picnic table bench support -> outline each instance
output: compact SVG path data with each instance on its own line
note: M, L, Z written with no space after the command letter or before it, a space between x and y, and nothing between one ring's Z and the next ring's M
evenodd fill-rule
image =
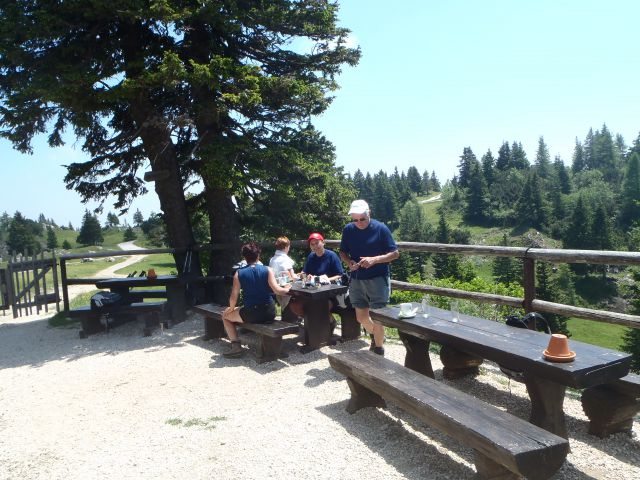
M399 336L405 347L406 351L404 366L412 370L427 376L431 378L435 378L429 354L430 341L426 340L408 334L399 330Z
M530 422L563 438L568 438L565 418L563 409L563 405L566 387L558 383L554 382L525 373L524 380L531 402Z
M456 379L468 375L477 375L479 372L479 366L483 363L483 359L477 356L472 355L445 344L441 346L440 356L443 366L443 377L450 380Z
M357 320L354 308L346 307L347 308L338 307L334 307L333 312L334 313L340 316L341 322L341 341L346 341L355 340L359 338L361 334L361 328L360 324Z
M614 382L584 389L581 400L583 409L589 420L588 433L603 438L617 432L631 432L633 426L634 418L640 410L640 375L630 374Z

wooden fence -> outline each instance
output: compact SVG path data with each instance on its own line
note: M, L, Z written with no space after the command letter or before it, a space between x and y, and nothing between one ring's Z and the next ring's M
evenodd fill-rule
M524 266L522 283L524 287L524 297L520 298L411 283L392 280L392 287L398 290L413 291L481 302L521 308L528 312L533 311L551 313L621 325L632 328L640 328L640 316L602 310L590 309L546 301L536 298L535 285L535 268L536 262L571 264L594 264L636 266L640 265L640 252L575 250L445 244L432 243L398 242L400 252L455 254L466 256L510 257L522 260ZM175 249L160 249L146 250L136 250L74 255L60 256L64 308L68 309L67 285L95 283L96 279L67 279L65 261L78 258L141 254L175 253ZM233 258L239 258L240 243L206 244L197 246L194 251L225 251L232 252ZM292 241L292 248L306 249L308 243L304 240ZM327 248L339 249L340 240L325 240ZM262 242L261 247L274 247L272 242ZM213 272L212 276L228 274L230 272Z
M35 255L22 257L12 256L9 260L5 269L0 269L0 302L3 312L10 308L14 318L33 314L33 308L39 314L43 310L48 313L50 303L56 303L56 309L59 310L59 288L57 270L57 261L54 253L49 257L45 257L44 252L39 256ZM49 281L46 277L51 271Z

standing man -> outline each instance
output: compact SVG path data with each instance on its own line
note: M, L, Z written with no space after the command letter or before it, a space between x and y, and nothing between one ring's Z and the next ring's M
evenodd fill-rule
M389 263L399 257L398 249L389 229L385 224L371 218L369 206L365 200L354 200L348 213L353 221L346 225L343 231L340 247L340 256L351 272L351 279L349 289L349 299L356 312L356 317L358 321L372 337L371 350L380 355L384 355L384 326L372 321L369 314L369 308L382 308L388 303L390 296L390 272Z

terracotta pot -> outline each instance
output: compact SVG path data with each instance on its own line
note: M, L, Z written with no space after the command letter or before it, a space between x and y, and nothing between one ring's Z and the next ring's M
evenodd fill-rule
M152 279L157 277L157 275L154 269L149 269L147 272L147 277Z
M562 334L552 334L546 351L549 356L558 357L568 357L572 355L569 349L569 345L567 336Z

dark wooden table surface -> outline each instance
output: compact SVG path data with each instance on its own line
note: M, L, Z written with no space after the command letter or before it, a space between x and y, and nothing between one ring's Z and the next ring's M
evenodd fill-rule
M304 288L294 284L289 291L290 295L302 301L303 303L305 323L305 347L303 347L303 352L310 351L331 343L331 331L329 319L330 311L329 300L338 295L346 293L348 289L347 286L331 284Z
M171 319L173 323L178 323L183 321L185 317L186 302L185 299L185 284L177 275L160 275L154 278L144 277L124 277L101 280L96 282L96 286L101 289L108 289L113 292L116 292L124 296L128 295L131 289L135 288L146 287L162 286L166 288L168 308Z
M543 353L549 343L549 335L531 330L509 327L502 323L462 314L457 323L452 321L451 312L431 307L428 319L423 315L417 303L418 313L413 319L398 318L399 308L394 305L370 311L372 319L390 327L397 327L407 350L405 366L433 377L433 372L428 354L429 342L434 341L444 346L440 355L447 370L447 362L453 372L450 378L455 378L455 368L469 369L459 357L478 359L476 366L484 359L491 360L512 370L521 371L532 403L531 422L554 433L567 438L564 414L562 409L566 387L582 389L609 382L624 376L629 372L631 358L629 354L569 339L570 350L576 353L575 361L565 363L552 362L545 359Z

